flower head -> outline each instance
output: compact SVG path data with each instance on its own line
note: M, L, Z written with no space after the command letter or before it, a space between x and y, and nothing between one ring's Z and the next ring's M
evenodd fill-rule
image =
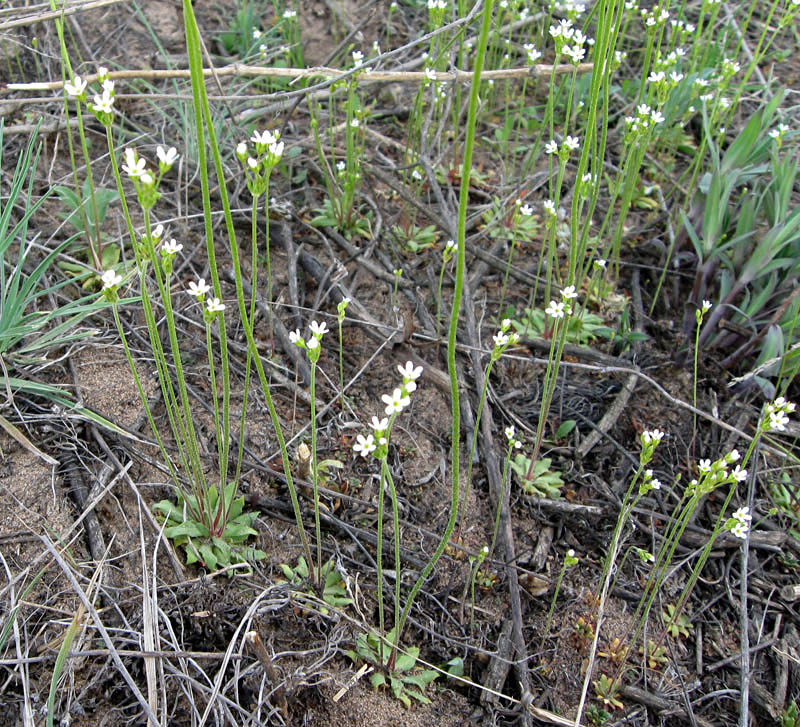
M64 88L67 94L72 97L82 97L87 87L87 82L82 79L80 75L76 75L71 82L67 81L64 85Z
M385 417L379 420L377 416L373 416L370 425L373 430L377 432L385 432L388 427L388 418Z
M407 360L405 366L398 365L397 369L405 381L416 381L421 375L423 371L423 366L414 366L413 362Z
M102 274L101 278L103 285L103 290L111 290L116 288L122 281L122 276L118 274L113 270L107 270Z
M558 301L551 300L548 306L545 310L545 314L553 318L564 318L565 314L565 303L562 301Z
M156 150L160 166L165 172L173 166L179 155L175 147L170 147L165 150L164 146L159 145Z
M318 324L315 320L310 323L310 328L313 335L320 338L327 332L328 332L327 325L324 321Z
M357 437L357 442L353 447L354 451L365 458L376 449L374 437L371 433L366 436L359 434Z
M145 172L146 160L143 158L139 158L135 150L131 148L126 148L124 151L125 161L122 165L122 169L132 179L140 178Z
M208 313L213 314L224 311L225 305L221 302L219 298L214 297L207 300L207 309Z
M211 286L207 284L204 278L199 278L197 282L190 281L188 287L188 294L198 299L204 297L207 293L211 291Z
M180 252L183 248L182 244L175 242L177 241L173 238L164 243L162 247L162 254L171 256L175 255Z
M573 299L577 297L577 293L574 285L571 285L564 288L561 292L562 298L569 300Z
M386 394L382 395L382 401L386 404L385 413L389 416L396 413L399 413L410 404L410 397L399 388L395 388L391 396Z

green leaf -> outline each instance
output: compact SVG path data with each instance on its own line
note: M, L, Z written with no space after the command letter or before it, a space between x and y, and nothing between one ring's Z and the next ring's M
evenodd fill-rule
M576 425L576 421L571 419L562 422L558 428L555 435L557 440L559 440L567 436L571 432L573 431Z
M164 529L164 536L173 539L181 536L201 538L209 536L209 531L207 527L195 521L188 520L177 525L168 527Z

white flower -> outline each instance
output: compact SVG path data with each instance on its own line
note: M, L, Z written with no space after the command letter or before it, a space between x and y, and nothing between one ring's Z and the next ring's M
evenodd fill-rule
M414 366L413 362L407 361L404 367L399 365L396 367L404 380L415 381L420 377L423 371L423 366Z
M337 170L340 174L344 172L346 168L346 163L342 160L341 160L336 163L336 166Z
M312 336L312 337L307 340L306 345L309 350L313 350L317 348L319 346L319 342L317 338Z
M160 240L163 235L164 228L163 224L159 223L151 232L151 236L155 242L156 241Z
M385 432L388 427L388 418L383 418L379 420L377 416L373 416L370 424L371 428L377 432Z
M520 208L519 212L524 216L531 216L533 213L533 208L527 204L525 204Z
M142 184L148 187L154 185L154 178L149 172L145 171L140 175L139 179Z
M578 149L579 145L579 137L568 136L564 139L564 144L568 149L573 150Z
M105 79L102 83L102 87L104 92L108 92L109 96L113 94L115 85L113 80Z
M140 178L145 172L146 160L143 158L138 158L134 149L130 148L124 149L125 161L122 165L122 168L130 178Z
M558 150L558 144L553 140L549 140L545 145L545 154L556 154Z
M166 167L172 167L179 156L175 147L170 147L166 151L165 148L159 145L157 148L157 156L160 163Z
M191 296L198 298L203 296L211 291L211 286L206 283L204 278L200 278L196 283L192 281L190 283L189 281L188 292Z
M655 429L651 431L644 431L641 436L643 441L645 444L658 443L663 439L664 433L662 430Z
M605 269L606 267L607 261L604 259L598 259L594 261L594 266L595 264L598 268Z
M107 270L102 274L101 279L103 283L103 288L104 290L116 288L122 281L122 276L118 274L113 270Z
M500 331L493 336L494 347L497 349L502 347L508 344L510 338L506 334Z
M457 246L455 241L453 239L449 239L446 243L445 245L445 249L449 251L451 251L455 250Z
M395 388L391 396L387 395L382 395L382 401L386 404L385 413L390 416L396 413L400 413L404 408L410 404L410 398L399 388Z
M740 459L740 455L737 449L734 449L727 455L726 459L730 462L735 462L739 460Z
M283 18L288 19L292 19L296 17L297 13L295 10L288 9L283 12Z
M162 247L162 253L166 255L175 255L180 252L183 248L182 244L175 242L177 241L173 238L164 243Z
M656 490L660 490L662 486L662 483L656 478L654 478L648 482L649 487Z
M515 428L513 425L509 425L511 426L506 427L504 431L507 438L510 441L514 440L515 434Z
M711 302L707 300L703 300L702 303L701 309L703 313L704 314L708 312L712 307L712 303Z
M363 60L364 56L362 51L357 50L352 51L352 57L355 67L359 67L363 64Z
M92 111L99 113L105 113L109 114L113 113L114 96L106 90L104 90L102 95L95 94L94 98L94 102L92 106Z
M778 431L785 431L789 419L785 412L781 410L782 411L771 412L769 415L769 428Z
M415 168L411 173L411 177L416 181L421 181L423 180L423 176L421 172L417 169Z
M350 126L353 128L357 128L360 126L360 122L358 118L352 118L350 122Z
M82 79L80 75L76 75L71 82L67 81L64 85L64 88L67 94L72 97L77 97L82 96L85 91L88 83Z
M284 150L284 144L283 140L278 142L274 143L269 146L269 152L272 157L274 162L281 158Z
M556 210L554 200L548 199L543 202L543 206L545 211L552 216L556 217Z
M315 322L317 321L312 321L310 324L311 333L315 336L322 337L328 330L327 325L324 321L320 323Z
M747 538L748 528L749 530L747 523L738 522L732 527L731 532L734 536L743 540Z
M361 454L361 456L365 458L377 448L372 434L365 436L360 433L357 437L357 443L353 446L354 452Z
M557 302L552 299L545 311L545 314L551 317L556 318L564 318L565 314L565 303L562 301Z
M752 517L749 512L749 507L744 506L738 509L732 514L732 518L733 518L744 524L746 524L752 521Z
M711 459L701 459L698 465L698 469L700 472L707 473L711 471Z
M254 158L252 157L248 157L247 162L247 164L250 169L255 171L260 166L258 161Z
M219 298L215 297L211 298L207 301L207 309L209 313L215 313L223 311L225 309L225 305L221 302Z
M247 146L246 142L242 141L237 144L236 150L236 154L242 161L247 155Z
M251 141L258 146L266 147L276 142L277 141L274 135L268 130L261 132L254 130Z
M298 344L302 340L301 335L299 329L297 329L288 333L290 342L294 344Z
M561 292L562 297L566 300L573 299L577 297L577 293L574 285L571 285L564 288Z

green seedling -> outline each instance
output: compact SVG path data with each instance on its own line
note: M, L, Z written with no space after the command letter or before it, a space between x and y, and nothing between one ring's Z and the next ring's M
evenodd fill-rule
M438 238L438 233L436 228L433 224L423 228L413 224L405 226L399 225L392 226L392 231L398 240L402 242L409 251L416 254L421 252L435 245Z
M565 342L581 345L585 345L594 341L599 337L603 336L608 337L608 329L603 319L596 314L584 311L581 316L574 316L569 318L566 335ZM552 336L552 323L543 309L524 308L522 316L512 320L512 324L517 332L522 336L531 336L548 339Z
M800 540L800 488L796 485L792 484L790 475L785 472L781 474L781 480L770 484L769 489L770 495L776 507L788 518L789 522L788 532L797 540Z
M614 680L603 673L599 679L593 682L597 699L602 702L604 706L614 709L623 709L624 705L621 701L618 696L620 684L618 680Z
M587 707L586 712L586 717L593 726L594 727L603 727L610 720L612 715L604 709L593 704Z
M688 616L683 612L676 615L676 606L672 604L668 604L662 614L665 624L666 631L674 638L682 637L687 639L693 627Z
M386 634L386 643L382 643L380 636L374 632L358 635L356 642L356 651L351 650L346 653L355 663L362 662L369 664L375 668L371 676L371 683L376 689L388 686L394 697L410 708L413 699L420 703L429 704L430 700L424 693L426 689L439 675L437 671L417 668L416 665L419 654L419 647L408 647L403 653L398 652L393 668L389 668L388 662L393 652L395 628Z
M510 464L512 470L517 476L524 492L529 496L553 499L558 499L561 495L560 491L564 484L560 474L551 470L552 458L544 458L535 462L532 471L530 467L531 461L523 454L519 453L513 459Z
M796 702L792 702L783 712L779 717L780 727L800 727L800 712L798 709Z
M369 239L371 235L373 216L371 210L365 213L352 207L347 211L336 199L325 198L322 207L316 210L316 216L312 218L311 224L318 227L331 227L338 230L349 240L359 237Z
M224 497L220 500L216 486L212 485L200 502L195 495L176 490L177 504L169 500L163 500L154 505L154 509L166 523L163 535L173 540L176 547L182 547L185 551L187 564L198 562L211 571L266 558L266 554L261 550L245 545L246 540L258 533L252 526L257 516L256 512L243 512L244 497L235 497L237 483L229 483L224 492ZM205 521L224 523L224 529L214 532L204 523L195 518L192 513L202 512L217 513L217 517L204 517Z
M655 645L657 644L649 639L646 643L646 650L647 654L646 658L648 667L653 670L657 670L666 665L668 661L667 650L664 645ZM639 653L644 655L645 649L641 647L639 649Z
M349 605L353 602L347 593L346 585L333 560L330 560L322 566L321 573L323 581L322 600L333 608L342 608ZM294 569L285 563L280 566L289 583L300 587L309 586L312 582L308 565L304 557L300 556ZM324 608L320 608L321 615L328 615L329 611ZM306 592L313 595L313 591L310 586Z
M616 664L621 664L625 662L628 654L628 647L623 645L619 638L615 637L606 647L604 651L598 651L598 656L609 660Z

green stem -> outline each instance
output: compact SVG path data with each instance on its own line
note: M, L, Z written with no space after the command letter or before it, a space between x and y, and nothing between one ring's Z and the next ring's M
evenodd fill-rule
M476 50L465 137L465 145L459 198L456 273L448 339L447 362L451 388L451 499L449 519L444 533L432 557L426 565L412 588L402 612L397 628L396 643L399 643L405 622L417 595L444 551L455 526L459 501L459 461L460 421L458 379L456 364L456 341L460 308L462 300L465 270L465 246L466 224L470 177L476 128L480 83L494 4L494 0L486 0L482 13L482 21L480 35Z

